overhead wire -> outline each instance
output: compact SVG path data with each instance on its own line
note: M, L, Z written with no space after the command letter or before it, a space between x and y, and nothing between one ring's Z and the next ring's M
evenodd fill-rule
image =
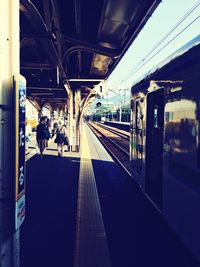
M198 19L200 18L200 15L197 17L189 24L174 37L167 43L154 54L143 64L132 73L131 74L127 79L131 79L129 78L140 69L154 57L162 50L167 46L173 41L183 32L190 26Z
M158 42L146 56L147 57L161 44L162 44L163 41L178 27L190 14L192 14L193 11L200 5L200 1L198 2L183 16L181 20L178 21L176 25L174 25L172 29Z
M196 21L200 16L197 17L182 30L166 44L161 48L154 54L145 62L144 61L165 41L167 37L171 35L178 26L180 26L183 21L190 15L191 15L194 10L200 5L200 1L198 1L178 22L158 43L154 46L142 60L141 62L130 71L123 77L122 81L124 81L128 79L136 72L141 68L155 56L163 49L168 45L184 31Z

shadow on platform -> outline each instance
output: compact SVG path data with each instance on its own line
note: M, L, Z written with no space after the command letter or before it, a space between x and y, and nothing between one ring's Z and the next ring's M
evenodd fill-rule
M111 256L112 267L134 267L132 266L141 267L151 266L158 267L199 267L200 263L196 261L188 250L169 227L158 212L149 201L142 193L138 186L130 179L126 178L122 172L114 163L102 161L92 160L102 212L109 247Z
M79 172L80 158L76 157L66 157L60 158L56 156L46 155L41 159L39 155L36 155L27 162L26 173L27 171L26 186L26 218L21 228L21 267L53 267L58 266L60 267L73 266L74 248L74 241L76 222L76 215L77 193Z
M127 179L115 163L93 159L92 162L96 179L99 196L108 243L111 256L112 267L144 267L148 266L161 267L167 267L171 266L182 267L197 267L199 265L190 253L164 221L157 211L131 180ZM21 267L73 267L76 221L77 198L80 161L78 154L68 153L65 157L61 158L57 157L55 151L55 155L45 155L42 160L38 154L30 159L27 163L26 200L26 219L21 228Z

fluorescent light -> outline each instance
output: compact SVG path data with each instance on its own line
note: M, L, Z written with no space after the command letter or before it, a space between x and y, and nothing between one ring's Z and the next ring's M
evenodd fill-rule
M42 96L50 95L54 95L54 93L31 93L31 95L44 95Z
M81 81L85 82L83 81L93 82L98 81L96 82L100 81L98 82L105 80L103 79L68 79L68 81Z

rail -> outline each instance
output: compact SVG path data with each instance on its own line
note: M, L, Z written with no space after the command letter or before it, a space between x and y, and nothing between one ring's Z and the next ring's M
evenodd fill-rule
M126 173L130 178L131 176L130 166L129 155L129 149L125 149L119 145L119 144L114 141L104 133L103 134L102 129L101 127L91 123L86 124L88 125L93 132L97 137L102 144L103 145L114 160Z

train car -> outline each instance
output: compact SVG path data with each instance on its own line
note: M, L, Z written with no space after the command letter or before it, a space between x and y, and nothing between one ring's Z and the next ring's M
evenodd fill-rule
M200 260L200 131L199 129L200 121L200 35L194 39L160 64L131 87L131 99L130 152L132 171L132 175L144 192L151 200L160 211L165 219L195 256Z

